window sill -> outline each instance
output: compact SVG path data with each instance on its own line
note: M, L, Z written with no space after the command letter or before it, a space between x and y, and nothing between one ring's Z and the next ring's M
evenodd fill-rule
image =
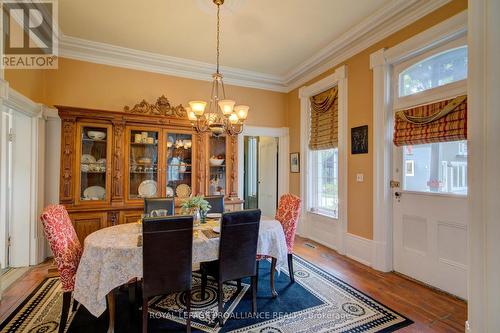
M313 215L314 215L334 221L338 221L338 217L324 213L313 211L308 210L307 213Z

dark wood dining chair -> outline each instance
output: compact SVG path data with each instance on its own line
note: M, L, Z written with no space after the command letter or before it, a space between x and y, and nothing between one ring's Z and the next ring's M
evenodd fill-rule
M187 313L186 328L186 332L191 332L191 296L192 274L193 216L176 216L174 217L166 217L144 218L143 223L143 279L142 283L143 305L143 333L147 333L148 315L148 301L151 297L170 294L176 292L186 292L186 309Z
M167 210L167 215L171 216L176 214L175 213L174 200L173 198L145 198L144 201L144 214L151 214L152 211L157 210Z
M201 291L202 299L204 299L208 275L214 277L217 283L219 325L223 327L223 283L227 281L238 281L238 291L241 291L241 278L247 277L251 277L252 295L252 312L256 314L256 286L257 280L256 259L258 236L260 224L261 213L260 209L255 209L226 213L222 214L219 250L219 259L216 261L201 263L200 267L202 275Z
M217 195L213 196L205 196L204 199L209 203L211 207L209 211L209 213L224 213L224 196L222 195Z

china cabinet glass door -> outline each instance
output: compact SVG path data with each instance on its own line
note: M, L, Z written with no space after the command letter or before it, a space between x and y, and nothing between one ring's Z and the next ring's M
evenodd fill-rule
M208 158L209 156L208 165L208 189L207 191L208 195L226 195L226 187L227 181L226 170L227 172L226 163L226 137L224 136L215 137L210 135L208 142Z
M109 191L109 184L110 158L111 140L110 135L111 131L111 127L106 125L88 124L79 124L78 131L78 144L79 152L77 156L79 168L79 174L77 187L78 193L77 197L80 203L87 202L105 202L109 201L110 192Z
M192 159L193 155L193 146L192 135L187 133L175 133L169 132L165 134L166 146L166 167L165 171L166 183L166 196L169 197L174 197L172 196L183 198L188 197L193 191L193 163Z
M129 200L138 200L150 197L159 197L161 194L159 178L159 132L148 129L140 128L129 129L128 136L128 165L129 169L128 196Z

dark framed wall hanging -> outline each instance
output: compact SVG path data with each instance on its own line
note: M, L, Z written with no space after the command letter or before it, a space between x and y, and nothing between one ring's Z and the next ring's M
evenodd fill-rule
M368 125L365 125L357 127L351 128L351 154L364 154L368 153Z
M300 171L300 153L298 152L293 152L295 153L290 153L290 172L293 173L299 173Z

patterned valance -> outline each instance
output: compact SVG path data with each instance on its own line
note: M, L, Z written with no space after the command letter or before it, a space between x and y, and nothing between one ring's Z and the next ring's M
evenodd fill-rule
M395 116L394 133L394 144L397 146L454 141L467 139L467 96L463 95L455 98L434 103L420 106L397 112Z
M338 90L337 86L310 98L311 111L310 126L310 135L309 148L312 150L317 150L334 148L338 146Z

